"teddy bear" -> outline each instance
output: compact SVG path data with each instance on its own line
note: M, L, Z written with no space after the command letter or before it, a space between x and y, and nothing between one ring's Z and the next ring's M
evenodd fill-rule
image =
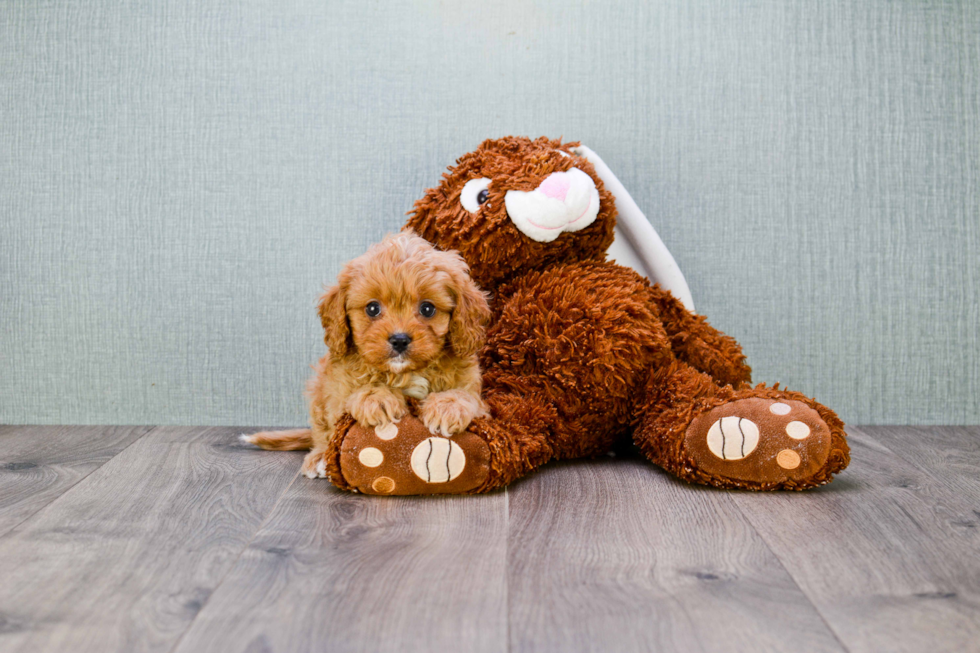
M481 357L484 398L490 412L453 437L429 432L414 415L379 433L344 416L326 458L330 480L339 488L376 495L407 494L483 493L503 487L553 460L604 455L619 441L629 438L652 464L690 483L735 490L802 490L826 484L850 462L844 424L831 409L798 392L751 382L751 371L737 342L691 311L674 294L631 269L606 258L618 216L614 197L576 143L544 138L506 137L488 140L461 158L416 202L405 226L440 248L460 252L476 282L491 295L491 316ZM368 447L381 451L366 467L358 453Z

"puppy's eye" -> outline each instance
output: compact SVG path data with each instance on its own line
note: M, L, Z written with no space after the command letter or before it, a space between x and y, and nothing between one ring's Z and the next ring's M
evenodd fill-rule
M427 301L423 301L419 307L419 311L421 315L425 318L430 318L434 316L436 312L436 307L432 303Z
M381 313L382 308L380 303L376 301L370 301L365 307L365 312L368 316L373 318L378 317Z
M461 192L460 200L463 207L469 212L474 213L478 211L481 205L487 201L488 197L488 190L491 180L487 178L479 178L468 181L464 186Z

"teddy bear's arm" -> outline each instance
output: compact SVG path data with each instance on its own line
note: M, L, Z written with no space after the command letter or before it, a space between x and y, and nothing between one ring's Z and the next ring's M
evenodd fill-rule
M675 356L700 371L706 373L722 386L730 385L736 388L751 381L751 368L746 362L741 347L736 340L711 326L704 317L689 312L680 301L669 292L656 285L652 289L652 295L663 325L668 335Z

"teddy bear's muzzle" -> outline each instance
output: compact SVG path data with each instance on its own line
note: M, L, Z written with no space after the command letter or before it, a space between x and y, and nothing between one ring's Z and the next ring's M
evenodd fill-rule
M505 204L508 215L517 228L528 237L539 242L550 242L566 231L577 231L593 223L599 211L599 196L594 182L590 176L577 168L572 168L565 172L554 172L547 176L535 190L527 192L510 190L505 195Z

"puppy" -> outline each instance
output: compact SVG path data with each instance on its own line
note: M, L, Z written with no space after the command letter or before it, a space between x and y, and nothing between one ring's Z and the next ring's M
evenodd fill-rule
M481 375L476 355L484 342L484 328L490 314L487 299L470 277L466 262L455 252L442 252L420 237L409 231L389 236L343 268L336 284L319 299L318 308L329 352L319 360L307 385L311 428L241 436L244 441L266 449L281 450L311 449L301 469L308 478L326 477L325 455L338 419L346 412L362 425L375 428L397 421L408 414L407 397L420 400L420 419L433 434L451 436L466 429L472 419L487 414L481 395Z

